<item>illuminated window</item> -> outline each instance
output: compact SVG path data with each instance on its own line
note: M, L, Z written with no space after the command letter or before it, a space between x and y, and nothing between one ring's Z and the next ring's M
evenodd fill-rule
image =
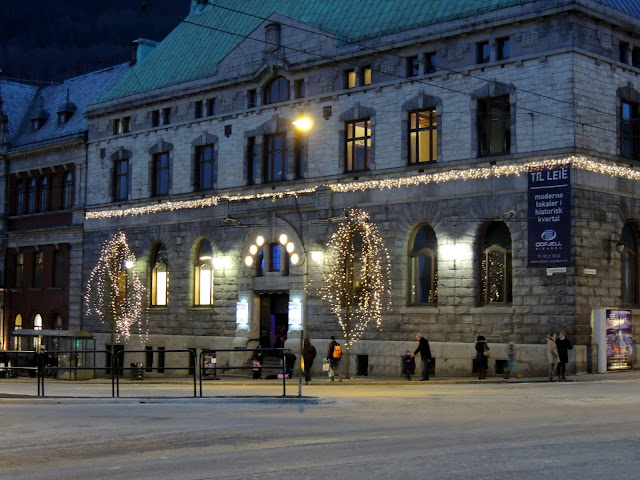
M23 328L23 320L21 314L17 314L15 318L14 325L14 330L19 330Z
M478 100L477 118L478 140L478 146L479 156L484 156L510 153L511 133L510 105L508 96L501 96Z
M272 80L265 86L263 103L266 105L290 100L289 81L280 75Z
M409 257L410 261L410 291L409 296L411 304L435 304L437 301L437 242L435 234L431 227L425 225L418 228L414 233L411 241Z
M213 302L213 281L214 279L212 262L213 258L213 252L212 247L209 241L203 240L198 247L195 259L194 268L194 288L195 294L194 303L197 305L211 305Z
M431 162L437 160L437 112L435 107L424 110L409 113L409 161L411 164Z
M360 85L364 86L369 85L372 83L372 70L370 66L368 66L360 69Z
M270 247L270 260L269 264L270 266L269 270L273 272L279 272L281 268L281 254L280 256L281 249L279 243L273 243Z
M151 304L155 306L163 306L167 305L168 287L168 259L167 250L164 244L161 244L156 247L151 263L153 266L152 273Z
M346 162L345 169L347 172L368 170L370 163L370 155L372 132L369 118L355 121L346 122Z
M355 69L351 69L344 72L345 88L349 89L357 87L356 86L356 80L357 78Z
M49 206L49 197L48 180L46 176L41 176L39 184L39 208L40 212L44 212L48 210Z
M36 314L36 315L34 318L34 329L37 330L42 330L43 326L43 320L40 314Z
M625 305L634 306L640 304L640 286L639 282L640 276L640 259L638 249L639 244L637 230L633 224L627 223L623 228L620 241L624 246L621 256L621 274L622 286L621 284L622 304Z
M43 252L37 252L34 257L33 274L33 288L42 288L42 284L44 264L44 256Z
M508 228L504 222L491 222L484 233L482 244L483 248L481 259L481 286L480 290L481 294L480 303L485 305L497 303L507 304L512 302L512 267L511 236Z

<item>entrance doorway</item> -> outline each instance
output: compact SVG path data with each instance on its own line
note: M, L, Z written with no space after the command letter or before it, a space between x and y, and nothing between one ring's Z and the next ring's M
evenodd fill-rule
M284 346L284 342L287 338L288 328L288 309L289 297L288 293L264 293L260 295L260 344L262 348L279 348Z

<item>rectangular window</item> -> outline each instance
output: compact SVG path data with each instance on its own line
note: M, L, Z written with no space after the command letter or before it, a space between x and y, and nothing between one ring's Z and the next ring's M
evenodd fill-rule
M510 131L510 105L508 96L502 96L478 100L477 120L478 136L478 146L479 156L485 156L509 153L511 140Z
M116 135L121 134L122 132L122 123L120 119L114 119L113 124L113 134Z
M14 284L16 288L22 288L24 284L24 253L18 253L15 258L15 280Z
M628 42L619 41L619 61L623 63L628 64L629 62L629 48L630 46Z
M203 101L195 101L194 104L194 118L197 119L204 117L203 112Z
M476 63L480 64L484 63L488 63L490 60L490 44L488 40L484 42L480 42L476 44Z
M160 112L159 110L155 110L151 112L151 119L152 127L156 127L160 126Z
M264 160L263 177L265 182L281 181L286 180L287 150L286 149L286 133L278 133L276 134L265 135L264 140Z
M424 110L409 113L409 163L413 164L431 162L437 160L437 112L435 107Z
M621 152L622 156L640 160L640 104L633 102L623 101L621 107Z
M163 125L166 125L171 123L171 108L164 108L162 111L162 119Z
M197 147L196 152L196 184L198 190L209 190L214 188L215 179L214 158L214 144Z
M206 101L206 112L207 116L212 116L216 114L216 103L215 98L211 98Z
M296 99L300 99L305 97L306 95L306 85L304 79L298 79L294 81L294 98Z
M407 77L411 77L416 76L420 74L420 68L419 57L417 56L410 56L412 57L407 57L406 61L407 63Z
M256 184L257 180L258 171L257 158L257 146L256 137L249 137L247 144L247 170L248 184L252 185Z
M247 91L247 108L255 108L257 105L257 93L256 89L251 89Z
M295 171L296 179L301 179L304 175L304 167L306 163L307 159L307 145L306 140L299 134L295 136L295 149L294 154L295 160Z
M372 81L372 70L370 66L369 66L362 68L360 71L361 76L360 81L361 86L371 85Z
M368 170L370 164L371 132L370 119L363 119L346 123L346 163L345 168L347 172L360 171Z
M43 285L42 281L43 277L44 265L44 257L43 252L37 252L34 257L33 274L33 282L32 287L38 289L42 288Z
M506 38L501 38L497 39L497 60L502 60L510 58L510 41L508 37L504 37Z
M127 200L129 194L128 190L129 184L129 159L123 159L115 162L114 192L114 201L120 201Z
M632 66L637 67L635 68L640 68L640 47L633 47L631 54L632 60Z
M436 71L437 67L437 53L435 52L429 52L425 54L425 73L433 73Z
M272 244L271 246L270 267L270 271L275 272L280 271L281 264L280 249L280 244Z
M356 79L357 79L355 70L351 69L344 72L345 80L345 88L349 89L357 87L356 86Z
M154 154L153 161L153 196L159 196L168 195L169 191L169 152L161 152L163 153Z

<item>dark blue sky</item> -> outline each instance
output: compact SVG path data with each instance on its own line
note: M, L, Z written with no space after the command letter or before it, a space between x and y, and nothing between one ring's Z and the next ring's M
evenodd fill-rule
M131 41L141 37L162 40L189 12L190 0L66 0L62 1L40 0L0 0L0 66L4 77L18 81L55 82L104 67L128 61Z

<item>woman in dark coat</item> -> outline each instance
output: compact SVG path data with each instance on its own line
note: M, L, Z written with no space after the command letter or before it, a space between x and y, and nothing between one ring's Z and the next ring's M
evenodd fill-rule
M476 356L475 358L478 371L478 378L482 380L482 379L486 379L486 375L488 368L488 356L484 353L487 352L488 354L489 349L484 336L480 335L477 339L475 343Z
M310 344L310 340L307 338L305 338L303 344L302 356L303 360L303 368L305 375L305 379L306 385L310 385L311 379L310 373L314 360L316 356L316 350L314 346Z
M557 374L560 380L566 381L565 372L566 374L566 365L568 362L568 350L574 349L570 342L566 337L566 333L562 330L556 340L556 345L557 347L559 360Z

